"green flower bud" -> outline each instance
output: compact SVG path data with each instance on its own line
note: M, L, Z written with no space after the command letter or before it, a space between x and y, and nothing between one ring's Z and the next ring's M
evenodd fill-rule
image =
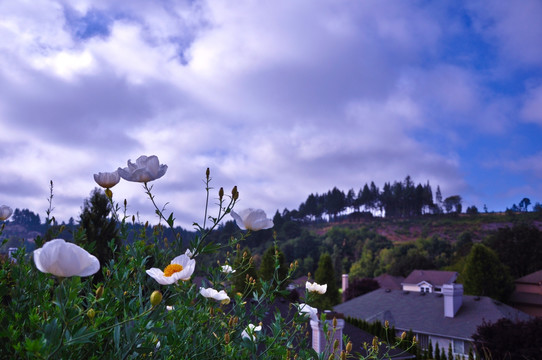
M90 308L87 312L87 315L90 320L93 320L95 316L95 314L96 314L94 309Z
M162 295L160 291L156 290L151 294L150 299L150 301L152 306L157 306L162 300Z
M104 287L102 286L101 286L96 290L95 297L96 295L96 300L100 299L103 295L104 291Z

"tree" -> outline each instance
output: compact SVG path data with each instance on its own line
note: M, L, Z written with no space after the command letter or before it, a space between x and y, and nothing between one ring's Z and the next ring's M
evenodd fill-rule
M346 207L346 195L340 190L336 186L332 190L327 193L325 199L326 199L325 204L326 212L336 220L337 215L344 211Z
M355 279L349 283L347 290L343 293L344 301L347 301L375 290L379 288L379 283L375 280L371 278L364 278L360 279Z
M118 251L122 245L117 229L117 223L114 219L109 217L112 210L112 206L107 197L99 188L95 188L91 193L90 198L85 199L84 206L80 215L80 226L84 229L85 235L80 244L93 252L99 260L101 265L107 264L115 255L114 250L110 246L110 242L113 241L114 246ZM102 272L98 272L96 276L99 280Z
M514 322L508 319L504 318L494 323L489 323L485 322L477 328L476 333L472 336L477 353L483 355L487 354L489 358L494 360L515 359L535 360L540 358L540 349L542 349L542 318L536 318L526 321L520 321Z
M476 206L472 205L474 206L468 207L467 206L466 213L472 215L477 215L479 212Z
M339 302L339 296L338 287L335 278L335 273L333 268L332 259L329 253L326 252L321 255L319 260L317 269L315 273L315 282L322 285L327 283L327 289L326 293L317 295L313 304L313 305L322 310L330 309Z
M458 195L448 196L444 201L444 206L446 210L447 214L448 213L452 212L453 209L455 213L461 213L462 207L461 203L462 201L461 197Z
M464 269L462 274L462 278L465 292L472 295L487 296L504 302L514 287L513 279L509 274L507 267L502 264L494 251L482 244L478 243L473 245L471 250L466 260Z
M435 193L436 202L435 207L439 214L440 213L442 212L442 196L440 188L440 186L437 186L436 195Z
M502 262L511 269L511 274L514 278L518 278L542 269L542 232L532 225L522 224L518 224L511 228L507 227L498 230L484 241L485 244L496 252Z
M519 206L522 211L526 212L528 211L528 207L531 203L530 199L526 198L524 198L519 202Z
M250 278L257 279L258 277L257 272L251 257L252 256L249 248L245 247L242 253L239 253L236 257L234 261L234 268L238 269L242 266L243 271L237 270L233 275L233 284L236 290L237 291L242 293L245 295L250 295L251 289L247 284L247 282Z
M283 252L275 246L270 246L265 252L262 258L259 271L259 275L261 280L266 281L270 281L272 280L275 285L277 284L276 280L282 281L287 277L288 269L285 263L285 257ZM278 279L275 279L275 270L277 270Z

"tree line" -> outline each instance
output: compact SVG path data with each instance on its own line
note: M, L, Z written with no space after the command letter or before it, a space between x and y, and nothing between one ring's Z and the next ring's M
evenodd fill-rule
M336 187L323 194L310 194L305 202L301 203L295 215L300 219L321 220L325 214L331 219L335 219L343 213L358 213L362 211L367 215L378 213L386 217L399 217L403 218L426 214L457 213L462 212L462 199L460 195L453 195L443 199L440 186L437 186L434 200L432 188L428 180L425 184L415 184L410 176L406 176L403 181L386 182L381 190L374 182L366 183L357 192L352 188L345 193Z

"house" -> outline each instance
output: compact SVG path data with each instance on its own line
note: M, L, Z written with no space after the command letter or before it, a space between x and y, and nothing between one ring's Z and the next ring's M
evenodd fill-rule
M352 354L356 358L368 356L363 344L372 344L374 336L344 320L344 315L340 313L324 310L328 329L333 329L333 318L337 319L337 325L334 331L326 335L324 331L323 323L319 320L311 319L309 322L309 330L306 335L306 339L317 353L322 353L329 355L335 339L341 340L337 351L337 355L346 347L346 343L342 342L344 335L352 342ZM272 311L269 311L262 322L266 327L273 322L276 313L280 313L283 318L288 322L292 320L296 308L287 299L281 298L277 298L271 306ZM383 343L379 349L379 358L383 358L386 353L395 360L410 359L416 358L415 356L400 349L391 349ZM317 316L320 320L321 315L320 310ZM294 344L294 347L299 346L299 344Z
M455 282L458 276L458 272L431 270L413 270L401 284L403 289L401 290L413 292L441 293L444 284L451 284Z
M511 295L509 299L509 303L516 308L527 313L528 314L533 316L542 317L542 270L540 270L515 280L515 290Z
M373 279L377 281L380 287L381 288L395 290L401 290L402 288L402 283L404 282L405 278L401 276L394 276L387 274L383 274Z
M530 316L518 310L487 297L468 296L463 294L463 287L459 284L450 284L444 283L438 292L392 290L382 288L335 306L333 310L342 313L347 317L362 319L370 322L377 321L384 322L389 321L390 326L394 326L398 334L404 331L413 331L422 349L427 348L430 339L434 346L438 343L440 348L448 349L451 343L454 355L467 356L472 345L472 336L483 322L494 322L502 318L507 318L511 320L528 320ZM438 284L427 281L424 283L433 285Z

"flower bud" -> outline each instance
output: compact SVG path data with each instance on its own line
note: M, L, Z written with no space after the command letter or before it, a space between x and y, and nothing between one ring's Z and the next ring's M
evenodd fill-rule
M333 350L336 351L338 349L339 345L339 340L337 339L335 339L333 346Z
M102 286L100 286L96 291L95 296L97 301L99 299L103 296L104 291L104 287Z
M401 335L401 340L405 340L406 336L407 336L406 332L403 331Z
M206 179L209 179L210 175L210 170L208 167L206 170Z
M337 320L335 316L332 321L333 328L336 328L337 326Z
M225 333L224 338L225 344L228 344L230 341L230 336L228 332L226 332L226 335Z
M222 199L224 195L224 190L222 186L219 190L219 199Z
M150 301L152 306L157 306L162 300L162 295L160 291L156 290L151 294L150 299Z
M340 358L342 360L346 360L346 353L343 349L343 351L341 351Z
M87 315L90 320L93 320L95 316L95 314L96 314L94 309L90 308L87 312Z
M233 200L237 200L239 196L239 193L237 189L237 186L234 186L232 190L232 198Z
M328 360L334 360L335 356L334 357L334 353L330 354L330 356L328 358Z
M346 346L346 352L349 353L352 351L352 347L353 345L351 341L349 341Z
M108 187L105 191L106 196L110 199L112 199L113 194L111 190Z
M389 321L387 320L385 320L384 326L386 329L389 328Z
M373 349L376 353L378 351L379 347L378 341L378 337L375 336L373 339L372 344Z

